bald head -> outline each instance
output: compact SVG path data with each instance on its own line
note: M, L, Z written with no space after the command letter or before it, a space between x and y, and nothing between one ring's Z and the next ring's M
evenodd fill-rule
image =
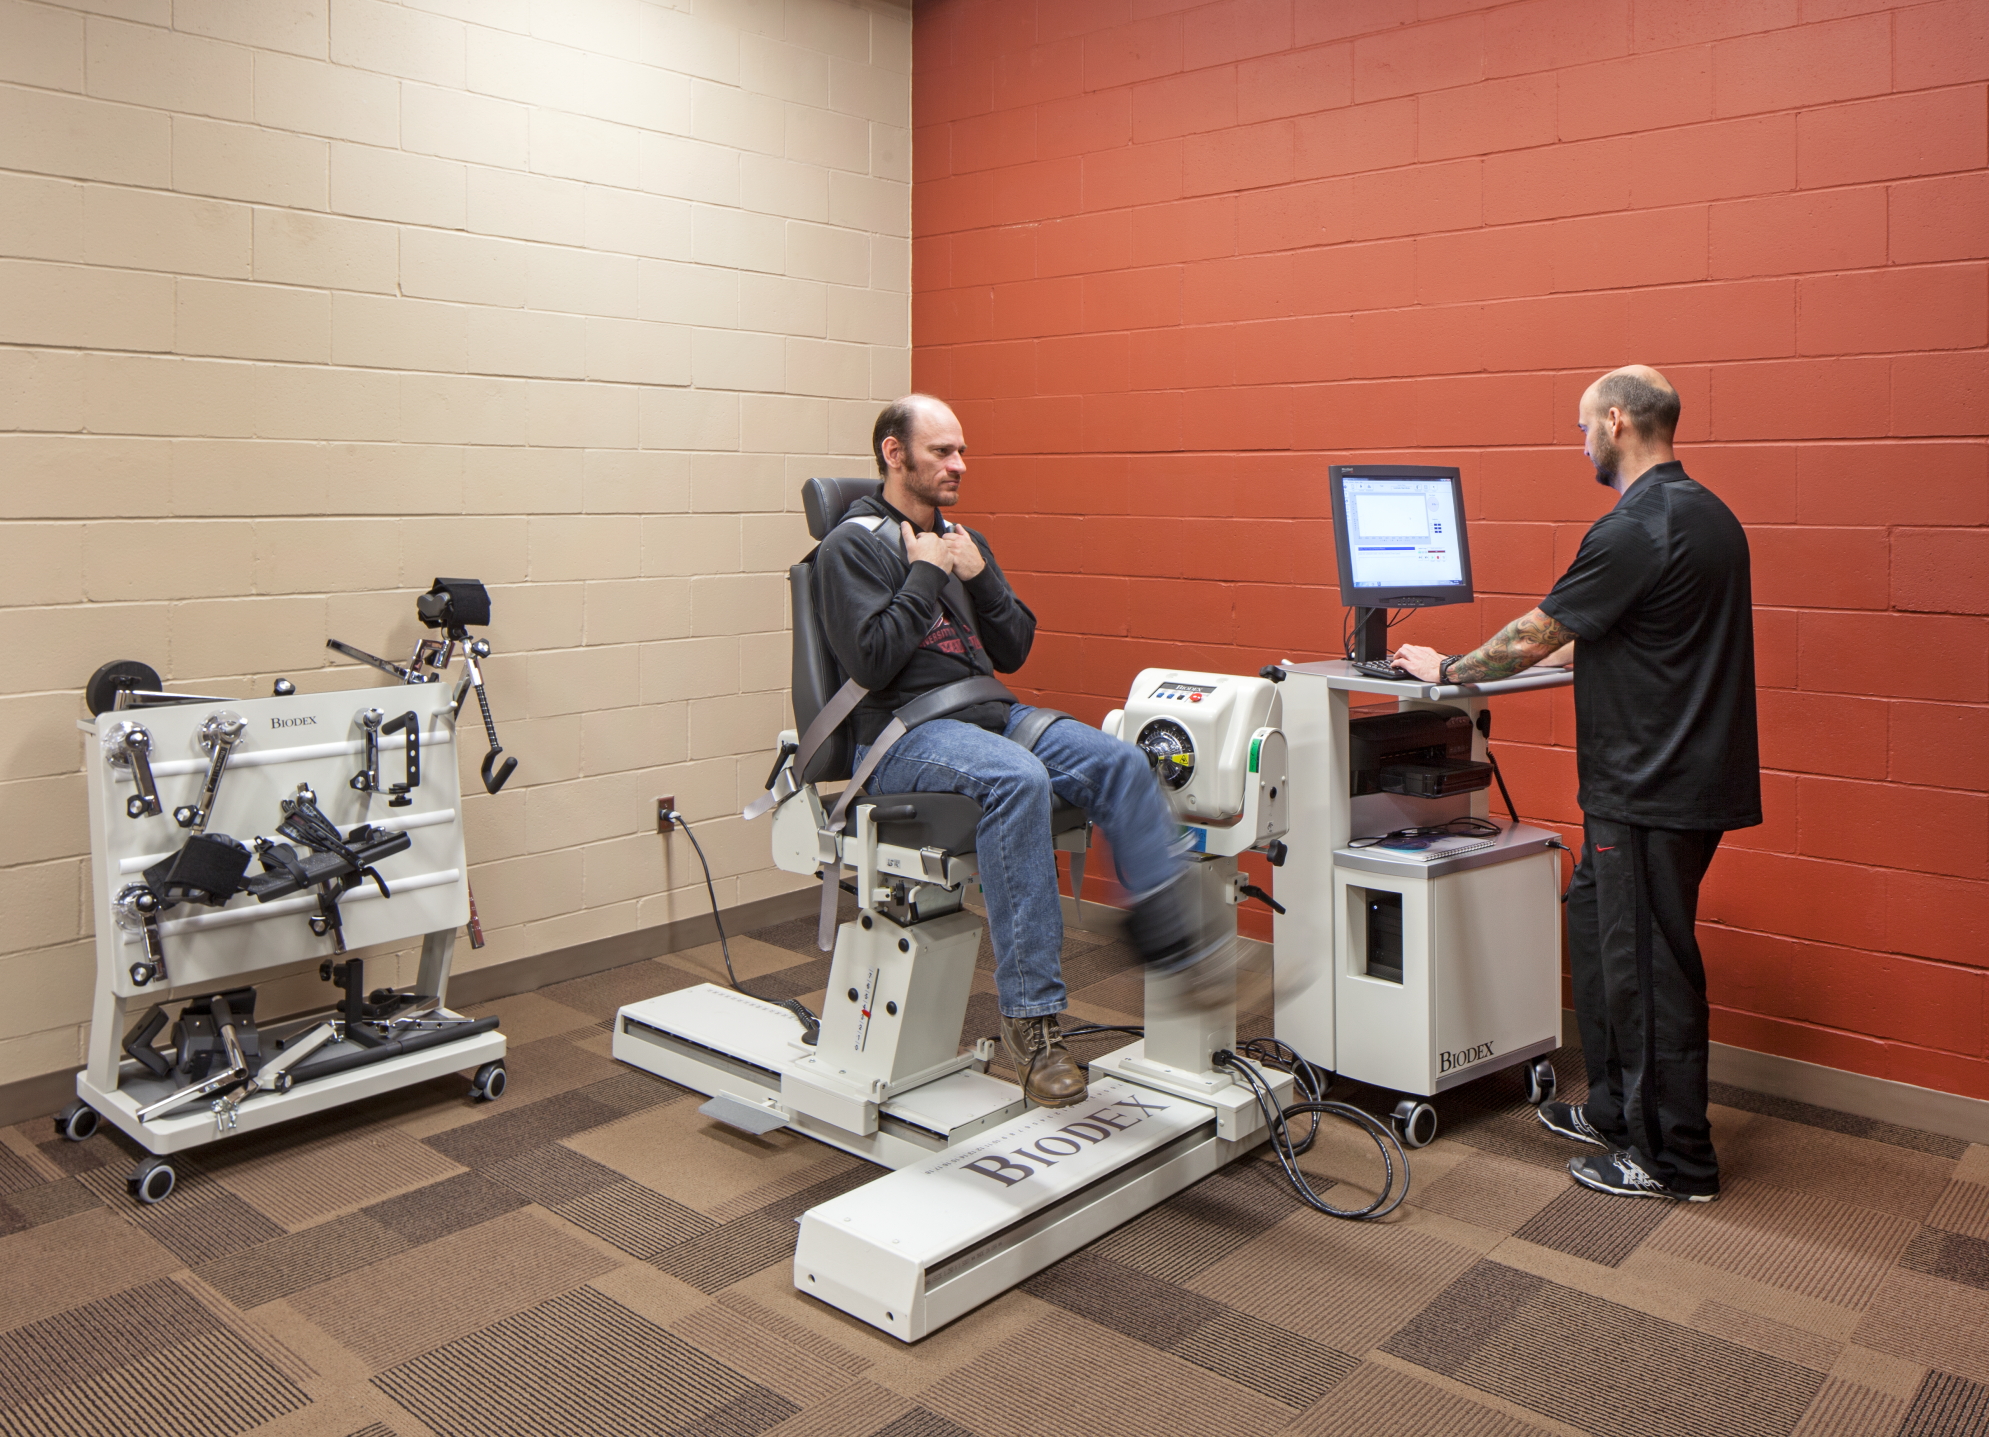
M928 424L935 422L957 424L950 407L936 397L920 393L912 393L892 402L880 412L873 427L873 451L880 476L888 476L893 466L885 448L886 439L895 439L900 453L900 465L912 450L914 431L922 421Z
M1604 416L1612 408L1621 412L1641 440L1668 444L1673 440L1680 413L1680 400L1676 391L1660 372L1646 365L1628 365L1612 371L1593 383L1583 397L1581 408L1584 415Z

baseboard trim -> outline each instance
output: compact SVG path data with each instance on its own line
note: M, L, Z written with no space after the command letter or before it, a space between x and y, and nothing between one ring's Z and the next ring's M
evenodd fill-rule
M536 990L553 984L718 941L718 927L708 913L451 976L449 998L452 1006L468 1006ZM725 932L733 937L820 911L820 889L812 887L756 900L724 910Z
M719 929L709 913L453 975L448 998L452 1006L470 1006L543 988L552 984L715 942ZM0 1127L53 1115L74 1099L79 1066L0 1084ZM819 889L813 888L762 898L723 911L727 934L735 936L819 911Z
M1714 1042L1710 1045L1709 1079L1767 1095L1989 1146L1989 1101L1949 1093ZM1573 1010L1563 1010L1563 1042L1568 1046L1579 1044Z

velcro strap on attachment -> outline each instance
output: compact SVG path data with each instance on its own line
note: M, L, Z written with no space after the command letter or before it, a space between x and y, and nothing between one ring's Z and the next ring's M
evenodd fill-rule
M1017 725L1009 737L1012 741L1032 752L1046 731L1057 722L1074 718L1068 714L1054 709L1036 708Z

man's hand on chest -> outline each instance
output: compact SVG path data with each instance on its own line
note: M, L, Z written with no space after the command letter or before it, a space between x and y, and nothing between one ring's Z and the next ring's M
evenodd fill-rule
M970 581L979 575L985 567L985 559L978 546L964 528L954 525L948 528L942 541L951 560L950 571L964 582Z

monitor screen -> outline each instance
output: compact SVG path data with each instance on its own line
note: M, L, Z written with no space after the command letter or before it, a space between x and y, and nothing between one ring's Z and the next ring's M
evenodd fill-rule
M1332 466L1330 476L1342 594L1345 604L1372 607L1414 607L1470 601L1474 597L1457 469L1399 466Z

